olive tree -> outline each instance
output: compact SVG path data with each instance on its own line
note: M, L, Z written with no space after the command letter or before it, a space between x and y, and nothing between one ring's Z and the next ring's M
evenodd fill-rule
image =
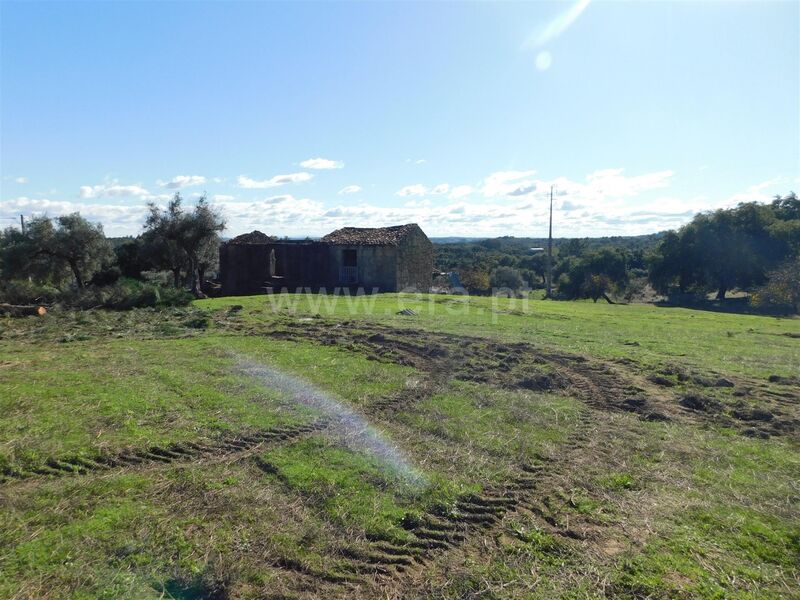
M168 263L174 275L176 286L179 285L181 267L186 264L187 284L196 296L201 296L201 271L208 267L208 249L219 242L219 233L225 229L224 219L207 201L206 195L201 196L191 212L184 210L180 193L176 192L164 211L153 203L149 204L149 214L146 221L143 239L151 244L160 255L163 263Z
M751 299L754 304L759 305L765 303L791 306L795 313L800 313L800 257L787 261L768 273L767 283L758 290Z
M4 278L31 278L42 282L61 283L66 279L65 274L70 274L77 287L84 287L94 274L114 259L111 245L104 235L102 225L91 223L77 213L51 218L42 216L31 219L25 233L8 230L0 237L0 253Z

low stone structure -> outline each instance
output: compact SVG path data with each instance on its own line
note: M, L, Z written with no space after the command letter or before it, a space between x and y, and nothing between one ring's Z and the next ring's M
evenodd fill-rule
M308 240L278 240L257 231L234 238L220 246L220 275L223 295L252 294L272 290L307 288L314 290L325 289L332 290L338 287L362 288L366 291L391 292L405 290L428 291L431 286L433 267L433 245L417 224L406 224L397 226L378 228L358 228L348 227L337 230L316 241Z

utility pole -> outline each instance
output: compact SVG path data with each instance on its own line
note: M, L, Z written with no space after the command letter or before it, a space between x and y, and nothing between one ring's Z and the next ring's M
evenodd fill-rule
M25 228L24 215L20 214L20 217L21 231L24 236L25 233Z
M552 290L552 230L553 208L553 193L554 185L551 185L550 196L549 223L549 227L548 248L546 268L547 269L546 298L551 298Z

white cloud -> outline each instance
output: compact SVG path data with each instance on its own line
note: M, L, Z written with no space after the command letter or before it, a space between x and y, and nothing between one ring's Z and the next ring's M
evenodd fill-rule
M531 185L531 182L524 178L532 176L536 171L531 170L526 171L501 171L490 174L484 181L481 190L485 197L494 197L508 195L521 188Z
M466 185L460 185L452 188L449 195L449 198L454 200L462 198L472 194L474 190L472 186Z
M724 205L727 207L735 206L740 203L755 202L766 202L773 199L775 194L765 191L769 188L774 188L784 180L781 178L775 178L750 186L746 191L737 193L728 198Z
M157 181L157 184L161 187L171 189L177 189L206 183L206 179L204 176L192 175L179 175L168 181Z
M0 202L0 217L4 220L9 217L18 218L19 214L23 214L27 217L46 215L52 217L78 212L90 221L103 224L105 233L112 236L119 235L135 234L140 231L147 213L147 207L143 202L134 205L122 204L105 204L83 203L45 199L33 199L23 196Z
M409 158L405 160L406 163L410 163L420 165L426 163L426 159L421 159L423 158L417 159L411 159Z
M447 183L442 183L430 188L429 188L422 184L407 185L396 192L396 195L403 197L414 196L422 196L427 194L444 195L450 191L450 185Z
M667 187L674 175L674 171L666 170L634 176L624 176L624 169L600 169L587 175L585 182L574 181L563 177L551 180L531 179L535 171L505 171L493 173L484 180L481 191L486 198L506 197L513 198L527 198L549 195L551 184L555 186L557 196L568 196L574 201L585 204L607 203L613 201L618 202L645 192Z
M256 180L242 175L237 178L237 183L239 187L249 189L260 189L269 188L291 183L299 183L311 180L313 175L306 172L295 173L282 175L277 175L267 180Z
M414 196L420 196L425 195L428 191L424 185L420 184L416 184L412 185L409 185L402 188L396 192L396 195L403 197Z
M120 185L117 180L112 180L102 184L91 186L80 186L80 197L84 199L88 199L112 197L123 197L127 196L138 197L150 196L148 190L137 184L131 185Z
M354 194L363 190L359 185L348 185L340 190L338 193L340 195L345 195Z
M769 201L776 192L785 192L795 178L774 179L755 184L736 194L716 196L678 196L667 189L675 174L669 170L630 175L618 168L596 170L578 181L563 177L547 180L535 178L532 170L503 171L490 174L479 186L441 184L431 187L417 184L403 188L404 206L389 206L364 203L345 205L282 194L249 200L226 194L215 194L210 200L224 213L229 225L227 236L257 229L276 235L320 235L342 226L374 226L418 222L429 235L516 236L546 236L548 197L551 184L556 186L554 229L556 236L634 235L678 227L688 222L696 212L734 205L743 201ZM140 231L146 212L146 201L166 202L171 194L153 195L140 185L123 185L114 179L99 185L82 187L83 202L77 202L21 197L0 202L0 217L9 222L20 215L46 214L53 216L78 211L91 220L102 222L108 235L136 234ZM279 186L277 181L289 176L280 176L267 181ZM440 202L446 196L451 202Z
M606 197L626 197L636 195L644 191L666 187L675 173L670 170L660 171L637 176L629 177L623 175L623 169L607 169L596 171L587 176L588 186L592 193Z
M29 181L27 177L22 176L14 178L14 181L19 184L27 184Z
M300 163L300 167L311 169L325 170L332 169L340 169L344 167L344 163L342 161L338 161L322 158L314 158L305 160Z

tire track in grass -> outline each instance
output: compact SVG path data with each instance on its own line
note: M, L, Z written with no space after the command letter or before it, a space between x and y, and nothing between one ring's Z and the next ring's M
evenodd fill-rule
M305 331L280 332L283 338L310 338L354 352L365 353L377 360L415 366L422 374L418 384L377 400L370 405L369 412L387 415L433 395L443 388L465 361L452 359L449 345L455 342L479 361L510 351L534 352L539 360L557 368L567 390L587 404L579 413L576 431L559 450L560 459L556 461L540 456L534 463L518 465L515 478L503 485L458 497L452 506L437 508L417 517L408 516L401 524L412 536L403 543L393 539L369 536L365 547L342 547L339 552L345 560L336 569L367 578L381 587L395 585L411 574L418 573L429 564L473 539L475 535L497 526L507 514L520 509L528 510L560 530L560 534L573 538L582 538L580 533L561 527L552 512L548 495L536 493L540 483L571 463L569 457L585 450L595 418L592 407L608 411L610 402L616 404L642 391L603 364L590 363L581 357L536 351L527 345L485 347L478 340L457 336L436 336L427 344L417 344L395 338L396 330L377 333L359 332L354 339L343 340L327 332ZM507 382L499 379L488 384L504 386Z
M579 416L577 430L568 442L559 449L562 458L556 462L540 455L535 462L518 466L517 475L506 484L486 489L480 493L470 493L459 496L451 506L437 508L418 517L407 517L402 524L413 537L404 544L395 541L378 539L370 540L369 551L356 554L357 561L352 565L355 571L368 574L372 566L377 564L382 568L375 573L377 586L384 587L402 583L404 578L415 574L419 575L429 564L470 541L475 536L494 528L510 513L520 509L525 509L536 513L540 500L536 491L542 481L570 462L568 456L584 449L594 419L589 409L584 409ZM569 537L579 537L577 533L567 529L561 532ZM551 516L542 514L551 525L557 526Z
M73 456L48 458L40 465L26 469L7 467L0 474L0 483L7 483L12 481L40 477L49 477L69 475L82 475L87 473L127 468L135 468L157 464L170 464L178 461L201 460L244 452L265 444L274 445L286 442L307 434L323 430L329 425L329 419L320 419L308 424L278 427L226 435L214 440L176 442L168 445L126 449L119 452L102 454L92 457Z
M608 394L624 394L630 392L630 386L612 382L601 387L595 383L596 369L576 369L563 357L558 357L557 363L569 380L573 394L586 403L578 415L576 430L567 442L559 447L557 461L540 455L533 463L518 465L516 477L505 484L487 489L480 494L472 493L459 496L451 507L441 507L417 517L407 517L402 524L413 537L405 543L387 539L370 539L368 549L348 552L352 558L350 569L363 575L373 575L375 584L384 591L393 586L401 585L410 577L421 574L427 566L469 542L477 535L497 527L506 516L521 509L529 511L565 536L574 539L583 539L583 534L562 526L550 504L551 496L549 492L539 493L542 483L558 475L561 470L571 464L574 455L585 452L591 438L591 432L597 421L598 414L593 407L606 401Z

